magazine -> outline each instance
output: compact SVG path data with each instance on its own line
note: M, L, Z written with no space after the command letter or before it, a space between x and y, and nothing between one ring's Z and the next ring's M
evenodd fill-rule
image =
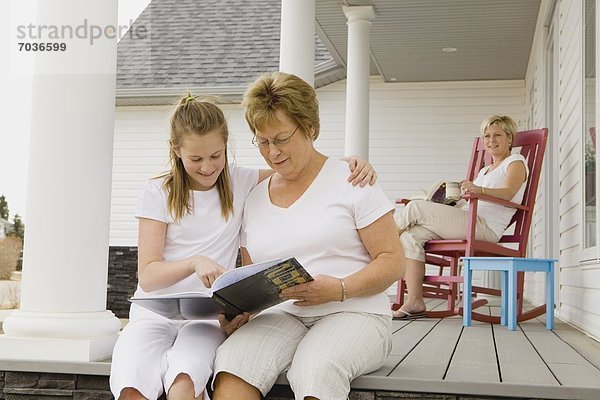
M131 297L130 301L165 317L170 319L183 320L216 319L219 314L224 314L228 320L244 312L255 313L284 301L279 296L280 290L314 280L311 276L294 257L285 260L279 259L250 265L230 270L219 276L214 282L209 293L195 292L190 292L139 297Z
M439 179L438 178L427 190L423 190L423 194L412 196L409 200L415 200L420 199L451 206L461 206L466 203L462 198L453 196L448 197L446 191L446 181Z

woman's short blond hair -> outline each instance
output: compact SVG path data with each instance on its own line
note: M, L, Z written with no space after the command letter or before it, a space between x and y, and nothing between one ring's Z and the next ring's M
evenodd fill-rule
M482 137L488 128L492 125L497 125L509 136L510 142L510 148L512 151L512 145L514 141L517 130L517 124L510 116L506 116L492 115L484 120L481 124L480 129Z
M252 83L244 94L242 104L245 110L245 117L253 134L271 124L282 122L277 120L276 112L281 111L298 124L303 134L314 141L318 137L320 129L319 108L316 92L311 85L295 75L282 72L264 73Z

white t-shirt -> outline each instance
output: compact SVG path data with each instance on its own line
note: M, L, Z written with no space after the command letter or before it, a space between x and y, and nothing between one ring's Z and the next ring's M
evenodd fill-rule
M167 206L168 192L162 188L164 179L154 179L147 182L140 192L135 217L157 220L168 224L163 255L165 261L173 261L197 255L202 255L212 259L226 269L231 269L235 267L239 244L239 235L244 204L250 192L256 185L258 181L258 171L230 165L229 169L233 194L234 211L228 220L224 220L221 214L220 198L216 186L207 191L192 191L194 207L192 213L186 215L176 224ZM187 291L208 291L197 276L193 274L170 287L151 292L153 294L173 293ZM150 293L143 291L138 285L135 296L142 296Z
M349 170L346 162L329 158L306 192L288 208L277 207L271 203L268 189L270 179L261 182L251 193L246 202L242 228L242 246L246 247L254 263L278 258L295 257L313 277L320 274L342 278L363 269L372 260L359 236L358 230L366 227L395 208L378 186L356 187L347 182ZM352 298L344 302L333 302L312 306L294 306L290 300L275 307L299 316L319 316L341 311L356 311L390 315L389 298L383 293L372 296Z
M488 172L490 165L481 169L473 183L478 186L482 186L485 188L501 188L506 187L506 183L509 165L514 162L522 162L525 166L526 172L528 178L529 172L525 158L520 154L513 154L506 158L493 170ZM479 201L477 215L483 218L487 224L496 234L500 238L503 234L516 210L516 209L484 201ZM518 191L510 201L514 203L521 204L526 186L527 178ZM468 204L462 208L468 210Z

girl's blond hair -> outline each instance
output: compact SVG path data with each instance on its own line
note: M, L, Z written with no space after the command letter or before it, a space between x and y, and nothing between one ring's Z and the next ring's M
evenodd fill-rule
M225 117L221 109L213 103L205 100L197 100L196 96L189 94L182 97L177 103L170 117L170 125L169 154L171 170L158 178L165 178L163 187L168 193L168 209L176 222L187 214L193 212L193 199L190 195L191 185L190 179L186 172L182 161L177 154L182 144L184 138L194 135L204 135L216 129L220 132L225 144L225 167L217 179L216 184L220 199L222 217L227 220L233 213L233 195L231 187L231 181L228 168L227 147L229 133Z

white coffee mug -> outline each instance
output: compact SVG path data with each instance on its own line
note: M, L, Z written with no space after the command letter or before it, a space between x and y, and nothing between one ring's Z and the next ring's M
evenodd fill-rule
M447 181L446 183L445 181L446 187L446 199L453 200L459 200L461 197L461 193L460 184L459 182Z

